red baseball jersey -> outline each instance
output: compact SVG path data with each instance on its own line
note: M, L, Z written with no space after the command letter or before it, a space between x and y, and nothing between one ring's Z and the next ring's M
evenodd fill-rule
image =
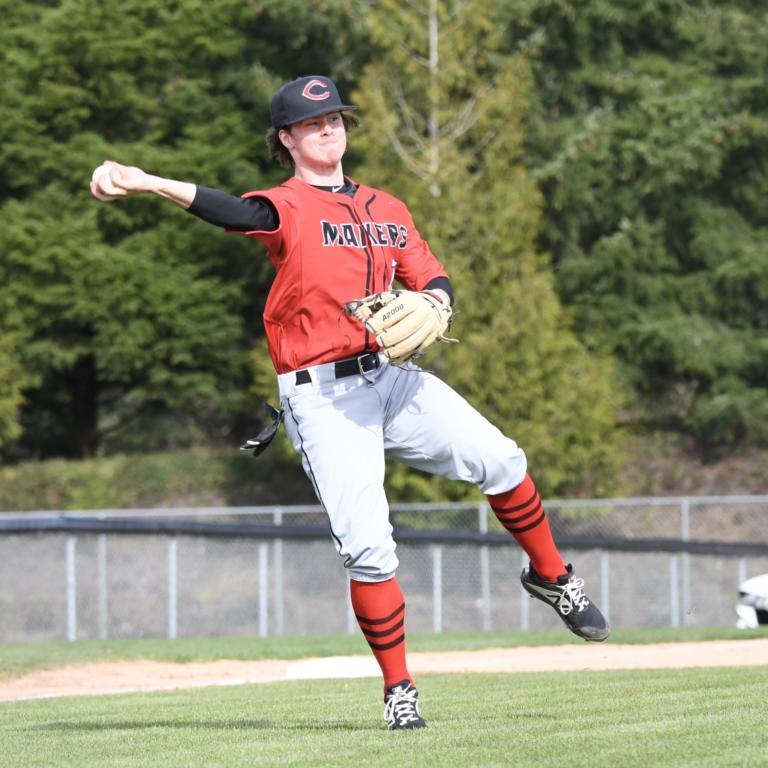
M435 277L447 276L442 264L438 261L420 235L405 204L383 191L360 185L353 197L316 188L294 177L277 188L246 193L243 197L264 197L273 204L279 214L279 228L273 232L249 231L242 233L257 239L265 245L276 272L263 315L269 349L276 371L282 373L322 363L343 359L378 349L376 341L363 325L343 313L343 305L348 301L391 288L394 280L409 290L420 290Z

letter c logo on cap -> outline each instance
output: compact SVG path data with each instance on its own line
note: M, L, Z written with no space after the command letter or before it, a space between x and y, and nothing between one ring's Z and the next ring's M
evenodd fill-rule
M308 82L302 92L302 95L306 98L315 101L321 101L330 98L330 92L328 84L318 79L314 79Z

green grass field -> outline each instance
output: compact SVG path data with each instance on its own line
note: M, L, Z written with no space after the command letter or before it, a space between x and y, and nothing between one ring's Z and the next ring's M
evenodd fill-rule
M383 725L380 681L372 678L340 681L301 681L156 693L66 698L0 704L0 765L8 768L157 766L164 768L207 766L547 766L571 768L679 766L723 768L768 766L766 707L768 699L768 667L676 670L447 675L422 675L418 682L429 729L419 732L389 733ZM177 659L295 657L302 655L364 652L356 638L285 638L278 642L228 638L219 640L155 641L0 646L4 674L71 661L124 658ZM562 632L497 635L416 636L408 643L411 651L562 642L568 639ZM675 630L675 640L766 637L766 632L732 633L727 630ZM616 632L615 642L670 641L670 631Z

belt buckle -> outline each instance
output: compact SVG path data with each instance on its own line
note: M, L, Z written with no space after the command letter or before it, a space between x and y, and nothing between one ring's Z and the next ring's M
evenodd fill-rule
M376 369L379 365L373 365L367 372L363 367L364 360L369 359L373 361L374 353L366 353L356 358L357 365L360 375L364 376L366 373ZM376 357L376 361L378 364L378 357Z

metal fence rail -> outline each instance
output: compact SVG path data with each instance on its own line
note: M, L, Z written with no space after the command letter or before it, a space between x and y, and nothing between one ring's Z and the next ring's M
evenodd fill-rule
M358 630L348 599L348 584L334 550L321 506L193 508L14 513L0 513L0 641L124 637L238 634L318 634ZM768 571L768 496L704 497L545 501L559 547L587 581L588 589L615 626L734 625L737 585L749 576ZM526 560L512 538L502 530L485 503L392 504L401 565L398 575L407 597L410 630L543 628L560 624L544 606L532 606L516 580Z

